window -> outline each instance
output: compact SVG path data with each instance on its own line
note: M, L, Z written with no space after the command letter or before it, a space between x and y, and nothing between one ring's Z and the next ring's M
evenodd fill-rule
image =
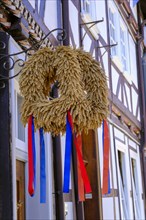
M97 25L98 24L93 25L92 22L97 20L96 11L96 0L81 0L81 15L83 23L85 23L90 32L96 41L97 39L98 41L99 35L99 31ZM84 33L84 28L83 31Z
M92 20L96 20L96 7L95 0L82 0L81 3L81 7L82 13L84 13L90 15L90 16Z
M125 172L125 162L124 153L118 150L118 161L117 165L118 169L118 173L119 187L120 202L121 208L121 215L122 219L129 219L129 215L127 207L126 192L126 181L125 177L126 179Z
M111 45L116 43L116 25L115 20L116 22L115 18L115 14L116 15L111 9L110 7L109 12L109 22L110 36L110 43ZM112 47L111 50L111 55L113 56L117 55L116 47Z
M120 45L121 51L120 49L121 53L121 61L123 69L125 72L127 69L127 63L126 48L126 32L120 25Z
M111 55L112 59L120 70L122 72L125 74L125 78L127 73L130 75L129 55L130 51L129 46L130 48L128 41L129 43L129 39L130 33L129 35L128 29L125 23L118 10L114 4L110 3L109 8L109 12L108 10L109 16L109 30L110 44L116 44L118 41L118 45L116 46L111 47Z
M16 104L17 102L17 138L22 141L25 142L25 129L23 125L22 125L20 112L21 110L21 106L23 98L17 93L16 98L17 100Z
M134 211L135 219L141 219L140 208L140 204L138 200L138 186L137 177L137 173L136 160L132 158L131 160L132 176L132 183L133 197Z

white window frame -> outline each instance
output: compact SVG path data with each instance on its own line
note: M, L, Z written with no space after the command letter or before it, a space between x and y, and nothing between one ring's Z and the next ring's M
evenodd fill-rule
M16 105L15 112L15 116L16 114L15 119L15 123L16 129L15 127L16 131L15 137L16 141L16 148L19 149L19 150L27 153L27 126L23 129L25 129L25 141L23 141L19 139L18 138L18 127L17 114L18 116L17 108L18 110L17 106L18 102L17 104L17 95L20 95L21 96L19 88L19 84L17 80L18 79L14 79L15 95L15 107Z
M108 11L109 17L109 28L110 40L110 44L116 44L117 41L116 36L116 22L117 18L116 20L117 14L117 12L114 6L112 5L111 7L111 4ZM117 47L112 47L111 50L111 56L114 57L118 55ZM110 29L111 25L113 30L114 28L115 32L115 40L111 34L111 27ZM111 13L113 17L113 21L111 21L110 17L110 13ZM114 51L116 52L113 52Z
M115 21L116 37L116 42L111 40L110 41L111 44L118 42L118 44L116 47L116 55L113 53L112 52L113 48L111 48L111 58L112 60L119 69L123 74L127 81L131 86L132 82L132 76L130 66L130 61L129 44L129 36L130 34L124 20L120 14L120 13L115 3L111 1L109 1L109 3L108 10L109 10L113 13L115 17ZM125 52L126 68L124 68L122 60L122 49L120 34L120 29L122 29L124 33L125 43ZM110 25L109 28L110 30Z
M128 215L127 213L128 217L127 219L131 219L133 214L132 213L132 201L130 195L131 186L130 177L130 171L129 158L129 154L127 145L120 142L121 141L116 140L115 142L116 150L116 156L117 168L118 174L117 179L118 177L119 193L120 206L121 212L121 217L122 219L126 219L124 213L124 211L125 207L123 207L122 202L123 198L125 201L125 204L127 208L126 211L127 209ZM121 188L121 179L119 166L118 151L119 151L124 154L124 168L125 178L124 176L125 189ZM124 199L123 197L123 192L124 193Z
M93 12L91 11L96 10L96 1L94 0L91 1L93 2L89 2L92 0L81 0L81 17L83 21L83 23L86 23L91 22L96 20L96 13L91 13ZM88 27L90 32L96 41L97 39L98 41L99 36L98 36L100 32L97 26L97 24L92 27L93 24L87 24L86 27L87 25L87 29ZM89 6L89 10L84 9L87 7L83 4L88 4ZM92 15L94 14L94 16Z
M139 146L137 146L137 153L130 149L130 166L131 170L132 184L133 197L134 203L134 207L135 211L134 209L136 216L137 214L139 215L134 217L140 217L135 219L145 219L144 214L144 200L142 198L142 191L143 193L142 186L142 177L141 172L140 159L139 150ZM135 173L137 178L135 179L136 183L136 185L134 185L134 182L132 172L133 172L132 169L131 159L134 159L136 163L136 173Z

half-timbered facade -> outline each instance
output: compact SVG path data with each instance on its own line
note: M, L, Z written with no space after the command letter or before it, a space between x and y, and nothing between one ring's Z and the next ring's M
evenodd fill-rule
M138 4L133 4L134 1L124 0L104 0L100 1L92 0L56 0L52 1L24 0L1 0L0 7L0 56L5 53L7 55L13 54L13 60L9 58L9 69L0 59L0 68L1 72L0 77L0 102L2 102L1 116L1 122L0 127L6 129L7 133L1 133L0 138L0 164L5 168L0 173L0 216L3 219L11 219L10 216L14 219L88 219L145 219L145 193L144 189L146 178L143 150L146 139L146 130L144 86L142 71L142 59L144 46L144 33L143 31L146 7L142 0ZM73 150L70 191L68 194L63 194L63 179L65 143L65 136L52 137L51 134L45 134L46 152L46 158L47 200L45 204L40 204L40 200L39 189L40 185L39 174L37 178L36 191L33 197L29 196L27 190L28 178L27 169L28 165L27 150L27 129L22 126L20 118L20 108L23 98L20 93L18 84L19 76L13 77L19 73L22 63L27 59L26 54L20 52L29 48L34 44L40 41L50 31L57 28L64 28L67 34L66 38L62 43L57 40L57 31L52 33L42 44L53 49L59 44L70 45L77 48L81 47L86 51L90 52L94 58L98 60L103 68L107 77L109 92L109 113L108 122L110 137L109 184L109 193L102 196L103 176L103 130L102 126L94 131L90 131L87 135L82 133L83 154L83 158L85 162L92 189L92 194L85 195L85 202L78 202L78 185L76 161L76 154ZM39 138L36 131L36 153L38 159L39 157ZM3 191L8 190L9 203L4 197ZM56 89L52 90L52 97L58 96ZM9 77L13 78L8 81L7 79L3 80L2 76ZM5 178L6 184L1 181L1 176ZM37 163L37 170L41 169L39 163ZM8 212L4 207L4 203L6 208L10 207ZM8 162L5 167L6 159ZM39 48L34 48L34 51Z

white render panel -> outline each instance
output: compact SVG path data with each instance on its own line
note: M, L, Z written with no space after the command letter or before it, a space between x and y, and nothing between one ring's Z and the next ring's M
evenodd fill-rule
M44 20L45 25L50 29L48 30L51 30L57 28L58 26L57 15L58 17L57 12L57 0L48 0L50 1L46 1L45 11ZM54 36L58 35L57 34L57 31L53 33Z
M136 112L138 101L138 95L134 89L132 87L132 97L133 111L133 115L136 116Z
M88 52L90 51L91 44L92 42L89 36L87 35L89 34L86 34L83 41L83 49ZM81 35L84 36L85 32L83 28L82 30L83 34Z
M102 48L100 49L101 55L99 58L100 63L102 61L103 61L104 69L105 73L108 78L108 88L109 86L109 75L108 60L108 53L106 52L105 54L105 48ZM103 46L100 42L99 47Z
M137 146L135 142L130 139L128 139L128 142L130 146L136 150L137 150Z
M72 1L69 1L69 15L70 15L69 19L71 27L71 28L73 35L75 41L76 47L79 47L79 32L78 17L78 11L74 5L73 5ZM72 44L71 40L70 43Z
M34 9L35 7L35 0L28 0L32 6Z
M105 1L99 0L101 1L95 1L96 3L96 12L97 20L102 20L103 17L104 19L104 21L100 23L97 24L97 26L99 30L100 33L106 42L107 42L107 32L106 23L106 19L105 4L106 4Z
M114 67L110 68L112 69L112 81L113 93L116 94L117 86L118 81L119 77L119 75L115 69Z
M122 133L119 129L115 128L114 129L114 133L115 137L118 137L116 138L123 140L121 141L125 141L124 137L125 137L124 133Z
M104 198L102 199L103 211L103 219L106 220L110 220L114 219L114 211L113 198L109 197L111 198Z
M128 105L130 112L131 110L131 104L130 91L129 87L125 84L125 88L128 101Z
M140 116L140 107L138 107L138 116L137 117L138 121L141 121Z
M119 89L118 99L121 101L122 101L122 92L121 85Z

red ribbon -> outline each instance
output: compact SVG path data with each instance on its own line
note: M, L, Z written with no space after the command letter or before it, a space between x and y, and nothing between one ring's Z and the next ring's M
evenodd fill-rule
M103 135L103 140L104 144L103 142L104 149L103 158L104 156L103 161L103 184L102 193L103 195L108 193L108 189L109 175L109 159L110 143L109 130L108 125L106 120L104 120L103 125L103 131L104 137Z
M32 116L30 116L28 122L28 191L31 197L32 195L33 197L34 191L34 175L33 160L33 154L32 139Z
M76 148L77 156L79 162L81 173L82 178L84 183L85 191L86 193L90 193L92 192L91 187L88 176L86 170L82 157L82 156L81 152L80 147L81 149L79 140L76 135L74 135L74 143ZM72 117L69 111L68 112L68 119L70 123L72 130L73 133L73 122Z
M85 201L84 188L84 183L82 178L80 166L78 158L77 160L77 165L78 179L78 200L82 202L83 201ZM77 142L79 143L81 153L82 155L82 140L81 135L79 135L75 138L77 138Z

